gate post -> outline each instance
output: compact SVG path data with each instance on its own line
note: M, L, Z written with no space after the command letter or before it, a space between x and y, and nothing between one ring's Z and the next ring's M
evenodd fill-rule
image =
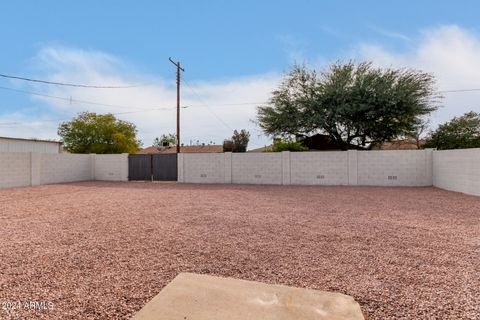
M123 153L122 152L120 162L121 160L121 165L120 163L121 169L120 180L123 181L128 181L129 173L129 167L128 162L129 154L127 153Z

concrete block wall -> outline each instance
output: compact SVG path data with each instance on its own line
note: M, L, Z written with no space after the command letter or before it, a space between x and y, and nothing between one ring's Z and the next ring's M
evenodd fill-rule
M82 181L94 180L94 176L92 170L92 156L87 154L41 154L40 161L40 184L47 184Z
M432 185L432 150L398 151L357 151L353 150L346 152L339 151L331 152L297 152L265 153L181 154L179 158L179 182L205 183L271 184L282 185L357 185L384 186L425 186Z
M232 164L231 168L232 176L232 183L237 184L274 184L279 185L283 184L282 166L283 162L282 153L232 153Z
M31 186L47 184L82 181L94 180L115 181L128 181L128 154L106 155L84 154L63 154L17 153L6 152L0 154L0 188Z
M226 153L180 153L177 158L178 164L178 181L182 182L201 183L225 183L225 163ZM227 176L227 181L232 178Z
M31 160L30 153L0 153L0 188L4 188L17 187L23 186L30 185L31 175Z
M357 164L358 185L373 186L432 186L431 169L432 164L431 159L432 150L411 150L379 151L357 152L358 159Z
M348 160L349 152L292 152L290 155L290 181L292 185L349 185L349 171Z
M93 161L94 180L111 181L128 181L128 154L117 154L101 155L97 154L93 156L92 162Z
M440 188L464 193L474 195L480 196L480 148L475 149L450 150L440 151L433 151L433 185Z

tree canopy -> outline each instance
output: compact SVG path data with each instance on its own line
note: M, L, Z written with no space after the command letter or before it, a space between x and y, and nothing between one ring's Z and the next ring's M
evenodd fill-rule
M424 147L427 148L436 148L440 150L449 149L474 148L480 148L480 114L472 111L460 117L455 117L450 121L440 125L435 131L431 132Z
M243 129L240 131L234 130L234 132L232 138L233 143L234 147L233 148L233 152L246 152L248 145L250 137L250 133L247 130Z
M273 136L290 137L304 137L319 133L329 135L339 148L347 149L353 145L366 149L375 144L380 144L413 131L426 115L437 109L438 96L434 88L435 82L432 75L409 69L388 69L374 68L371 63L358 63L349 62L345 64L334 64L321 74L302 66L295 66L284 78L278 89L274 91L268 104L257 109L257 122L266 134Z
M176 144L177 139L175 134L164 134L159 137L156 137L154 141L153 146L160 147L164 146L166 144L172 146L176 146L177 142Z
M246 152L248 145L250 137L250 133L247 130L243 129L240 131L234 130L233 136L232 136L230 140L225 140L223 144L223 148L224 152Z
M137 152L141 144L136 135L137 131L135 125L131 123L117 119L113 114L99 114L87 112L83 112L73 119L62 123L58 129L58 135L62 137L64 142L64 146L67 151L73 153L95 153L102 154L125 153L133 153Z
M304 146L302 142L300 141L294 141L294 140L290 138L286 138L280 139L281 138L277 138L275 139L274 139L271 151L275 152L290 151L308 151L309 149L308 147Z

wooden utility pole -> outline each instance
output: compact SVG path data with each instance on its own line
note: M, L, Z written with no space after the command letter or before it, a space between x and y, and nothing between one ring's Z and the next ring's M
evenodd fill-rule
M176 135L177 141L176 152L180 154L180 71L186 71L182 68L181 67L180 62L175 62L169 57L170 62L176 66L177 68L177 75L176 79L177 83L177 110Z

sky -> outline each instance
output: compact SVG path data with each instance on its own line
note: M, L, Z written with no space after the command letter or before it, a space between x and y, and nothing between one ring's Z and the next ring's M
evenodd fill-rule
M247 129L251 134L250 149L270 144L271 137L265 136L255 123L256 107L265 103L293 63L303 63L320 71L336 61L371 61L378 67L412 68L432 73L436 76L438 90L480 89L480 26L478 21L479 1L348 1L344 0L252 1L119 1L0 1L0 37L2 44L0 51L0 74L12 75L52 81L105 86L128 86L120 89L93 89L57 86L0 78L0 136L49 139L59 139L56 132L59 124L84 111L116 114L120 119L133 122L145 147L151 145L155 137L175 131L176 101L175 68L167 58L180 61L185 70L182 74L182 107L181 112L182 144L208 143L220 144L236 129ZM480 91L445 93L439 110L431 116L431 128L471 110L480 112Z

